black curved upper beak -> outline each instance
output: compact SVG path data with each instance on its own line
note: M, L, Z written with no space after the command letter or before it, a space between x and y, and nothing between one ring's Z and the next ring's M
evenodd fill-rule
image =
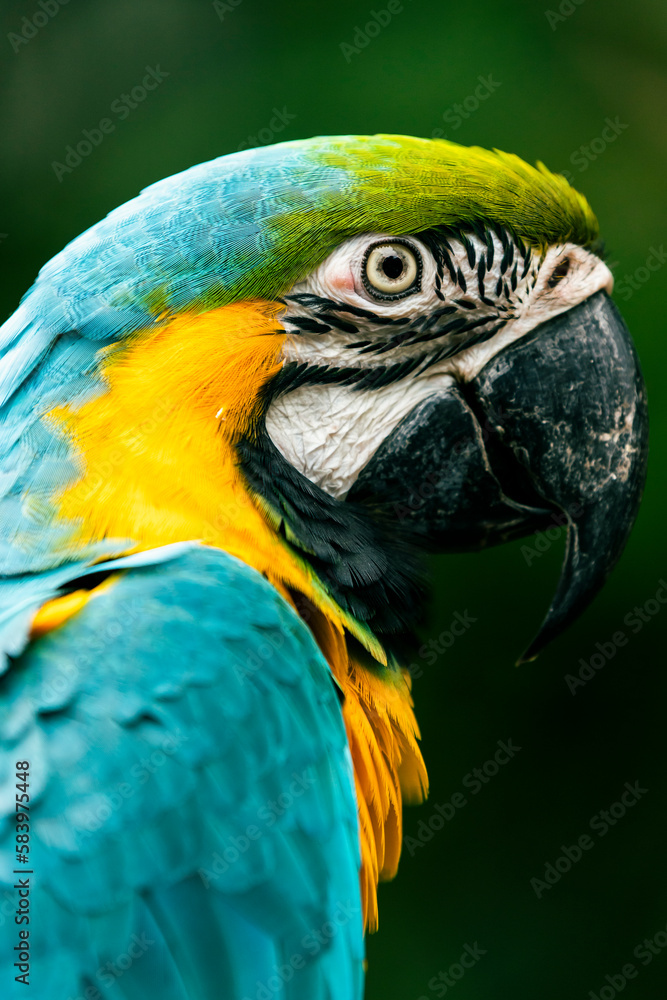
M359 476L347 499L382 508L431 548L441 551L473 550L560 523L567 525L566 551L556 595L538 633L520 662L532 659L582 612L603 584L622 551L637 514L646 472L648 423L644 382L630 335L616 307L605 292L598 292L583 303L547 322L499 352L469 384L454 383L414 409L389 436Z

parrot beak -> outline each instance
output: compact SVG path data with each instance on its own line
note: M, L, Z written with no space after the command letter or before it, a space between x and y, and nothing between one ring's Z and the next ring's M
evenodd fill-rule
M572 309L544 323L500 351L469 383L453 383L411 412L384 443L362 473L347 498L379 508L387 518L390 496L394 516L426 546L443 552L473 550L560 524L567 527L566 550L556 594L538 633L519 662L531 660L581 614L599 590L621 554L637 514L646 472L648 425L645 386L628 329L606 292L600 291Z

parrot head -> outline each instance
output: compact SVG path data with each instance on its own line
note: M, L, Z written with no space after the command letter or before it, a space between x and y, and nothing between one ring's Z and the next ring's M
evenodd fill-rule
M15 470L4 497L4 573L48 568L59 562L195 538L221 546L254 565L286 593L298 592L338 621L377 661L386 663L414 624L423 601L420 553L476 550L556 525L567 526L567 543L557 595L524 658L530 659L585 609L617 561L636 517L645 475L647 424L644 384L628 332L610 296L614 279L598 252L598 225L586 201L561 177L502 153L401 136L349 137L304 140L232 154L157 183L77 239L51 261L0 332L4 360L0 376L0 403L7 418L3 468Z

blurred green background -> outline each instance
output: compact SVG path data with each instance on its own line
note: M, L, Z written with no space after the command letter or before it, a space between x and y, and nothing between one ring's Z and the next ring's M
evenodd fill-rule
M499 147L568 172L596 209L617 279L617 299L636 340L648 383L652 425L651 469L643 508L628 548L605 590L576 626L535 663L516 669L513 664L540 622L557 581L562 541L540 554L530 540L478 555L437 560L431 636L446 631L455 611L475 619L463 636L423 669L414 691L432 783L430 801L405 815L407 842L398 879L380 890L380 933L369 941L368 999L414 1000L454 994L458 1000L609 998L621 988L621 968L631 962L638 972L623 988L629 1000L654 1000L667 994L667 951L632 953L645 938L667 942L667 861L665 857L665 742L667 606L651 604L667 573L664 514L667 407L661 381L667 359L664 264L652 271L667 242L666 200L667 8L661 0L579 0L454 3L412 0L375 3L233 0L226 4L183 0L73 0L42 25L37 0L2 4L0 313L8 315L43 263L69 240L153 180L242 146L320 134L393 131ZM157 89L129 112L77 168L58 179L52 166L144 78L147 65L168 74ZM586 832L595 845L538 898L532 883ZM574 694L565 681L620 629L629 640ZM589 823L637 780L646 791L603 837ZM478 790L470 773L492 758L501 739L522 749ZM466 944L483 956L458 980L436 978L457 962ZM451 817L446 805L457 791L467 800ZM645 620L624 618L649 602ZM474 98L480 77L487 81L487 97ZM365 32L375 10L383 26Z

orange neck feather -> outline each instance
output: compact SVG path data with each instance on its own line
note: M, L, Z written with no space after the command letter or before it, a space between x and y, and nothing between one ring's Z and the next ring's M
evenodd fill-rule
M427 785L407 677L393 671L380 678L353 662L347 654L345 627L369 644L369 638L328 596L307 564L282 542L268 512L250 495L237 463L235 444L254 430L262 387L279 371L284 332L277 321L278 303L243 302L200 314L182 314L157 331L138 336L132 345L108 349L103 368L107 391L75 410L55 410L49 418L68 435L81 459L82 477L58 497L59 516L77 525L77 536L82 544L104 538L134 539L131 549L145 549L192 539L223 549L256 568L291 602L290 591L304 595L314 611L307 621L345 695L343 711L353 758L359 807L362 865L361 880L367 924L373 930L377 924L376 882L394 875L400 855L402 794L421 801ZM65 620L51 609L42 613L41 623ZM371 641L372 652L382 661L383 650Z

